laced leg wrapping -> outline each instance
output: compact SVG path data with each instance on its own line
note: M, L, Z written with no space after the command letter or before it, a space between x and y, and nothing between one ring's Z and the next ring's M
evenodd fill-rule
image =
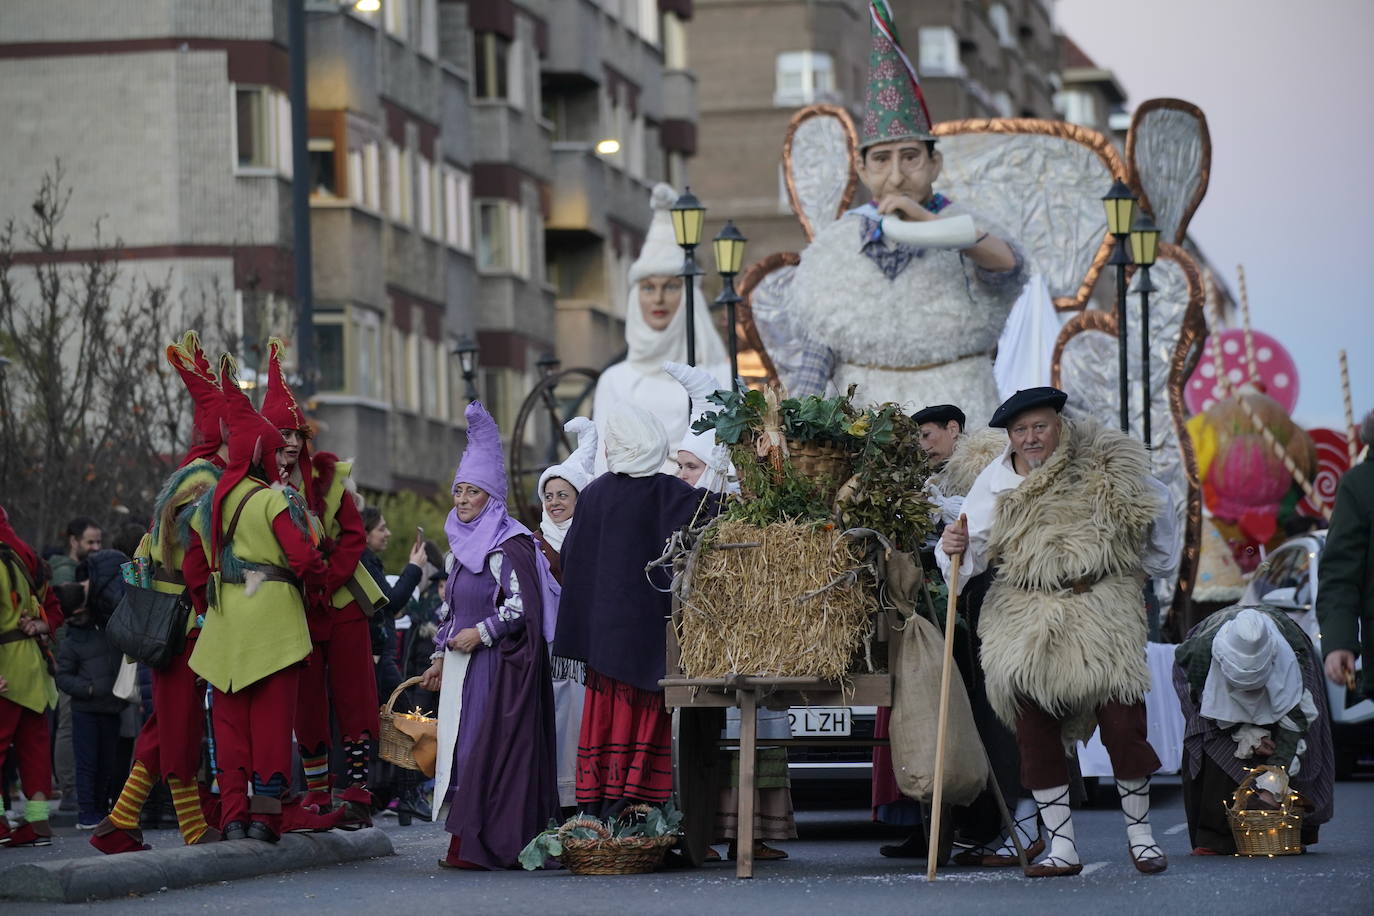
M1041 821L1050 841L1047 856L1038 864L1065 867L1069 867L1082 864L1077 850L1069 800L1069 786L1033 790L1033 795L1038 807Z
M1140 860L1164 857L1164 852L1155 842L1149 820L1150 798L1150 777L1136 779L1118 779L1117 784L1127 831L1130 853L1133 859Z
M1034 798L1020 798L1014 814L1014 825L1020 837L1023 849L1030 846L1039 838L1039 828L1037 823L1039 816L1038 804ZM1009 857L1017 856L1016 848L1009 835L1006 835L1000 847L996 851L997 855Z

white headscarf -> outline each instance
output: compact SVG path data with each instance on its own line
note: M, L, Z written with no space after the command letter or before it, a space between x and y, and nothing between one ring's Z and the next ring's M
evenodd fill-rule
M695 455L706 468L695 486L713 493L724 493L730 487L731 465L728 448L718 441L714 430L698 433L690 428L712 405L705 399L719 388L716 381L707 371L676 362L666 362L663 368L685 388L692 402L688 429L677 449Z
M638 284L644 277L681 275L684 264L684 251L676 244L669 211L679 196L671 186L660 182L651 193L652 219L639 255L628 271L629 293L627 298L625 335L628 349L626 363L644 375L662 375L664 361L686 362L686 308L679 307L664 330L656 331L648 326L639 307ZM728 362L728 354L711 320L709 305L699 284L694 284L694 306L696 347L695 360L698 365L717 366Z
M1211 663L1201 698L1200 713L1225 728L1235 724L1269 725L1277 722L1298 706L1303 694L1302 674L1294 652L1272 619L1260 611L1247 607L1220 627L1213 638Z
M647 477L659 472L668 454L668 438L662 424L654 414L633 404L620 404L606 421L605 444L608 469L613 473L625 474L634 477Z
M568 459L545 470L539 479L537 492L542 506L545 486L550 479L557 478L566 480L579 494L594 477L593 467L598 439L594 423L586 417L574 417L564 425L564 430L577 436L577 446ZM560 550L567 530L571 525L573 513L561 522L554 522L544 508L540 528L547 543L555 550Z

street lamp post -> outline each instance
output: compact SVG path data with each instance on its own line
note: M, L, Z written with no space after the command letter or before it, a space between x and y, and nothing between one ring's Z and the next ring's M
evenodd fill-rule
M1136 215L1131 227L1130 244L1133 262L1140 267L1140 275L1137 285L1141 303L1141 360L1143 411L1142 416L1142 437L1147 449L1152 448L1151 417L1152 409L1152 394L1150 382L1150 325L1149 294L1155 290L1150 278L1150 267L1156 262L1160 231L1148 214L1141 210Z
M458 357L462 376L465 383L465 395L470 402L477 401L479 397L474 382L478 366L479 346L472 337L465 335L458 340L454 353Z
M1109 233L1117 240L1109 263L1117 268L1117 314L1118 334L1120 426L1124 433L1129 433L1129 404L1127 350L1126 285L1126 267L1132 263L1127 246L1136 201L1130 190L1121 180L1117 179L1103 200Z
M734 280L742 265L744 248L747 240L730 219L712 242L718 269L723 281L722 291L715 302L726 306L729 356L731 376L729 382L730 389L734 390L739 377L736 314L737 305L741 300L735 289Z
M685 281L686 330L687 342L687 365L696 366L694 295L695 280L700 273L695 261L695 248L701 241L705 209L687 187L670 210L676 243L684 249L684 265L682 275Z

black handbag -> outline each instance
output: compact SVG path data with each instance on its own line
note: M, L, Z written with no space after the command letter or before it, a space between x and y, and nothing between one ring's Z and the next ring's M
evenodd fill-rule
M184 648L187 623L191 608L184 591L177 593L167 593L126 584L124 596L106 624L106 635L109 643L129 657L154 669L162 669Z

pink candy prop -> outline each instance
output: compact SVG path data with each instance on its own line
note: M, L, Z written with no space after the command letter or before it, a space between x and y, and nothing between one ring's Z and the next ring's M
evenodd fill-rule
M1347 437L1338 431L1324 428L1307 430L1316 447L1317 469L1312 482L1313 491L1328 505L1333 505L1337 488L1341 477L1350 467ZM1304 515L1316 518L1323 518L1323 510L1313 504L1312 500L1306 497L1297 504L1297 510Z
M1232 387L1243 387L1251 376L1247 362L1244 330L1232 328L1210 334L1196 368L1185 384L1184 395L1187 408L1191 414L1201 413L1226 396L1226 391L1216 376L1217 371L1213 348L1220 345L1221 365ZM1288 351L1278 341L1262 331L1252 331L1256 367L1263 392L1278 402L1291 414L1298 400L1299 384L1297 367Z

